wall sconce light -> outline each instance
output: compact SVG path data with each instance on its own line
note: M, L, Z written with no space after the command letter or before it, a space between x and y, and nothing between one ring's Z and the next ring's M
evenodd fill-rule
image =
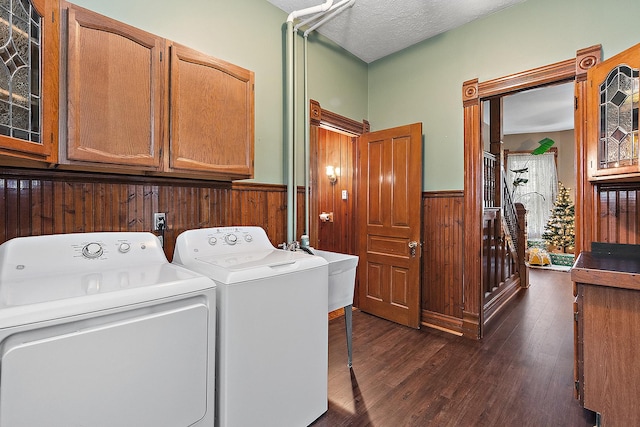
M326 174L330 183L334 185L337 181L337 174L339 173L339 169L337 169L333 166L329 165L330 166L326 166Z

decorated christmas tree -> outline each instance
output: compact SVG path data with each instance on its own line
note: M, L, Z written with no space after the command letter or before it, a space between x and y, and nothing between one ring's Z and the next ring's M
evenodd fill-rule
M569 190L559 183L558 188L558 194L554 203L554 207L551 211L551 215L545 227L542 237L549 245L561 248L564 253L569 249L573 249L575 242L575 208L570 199Z

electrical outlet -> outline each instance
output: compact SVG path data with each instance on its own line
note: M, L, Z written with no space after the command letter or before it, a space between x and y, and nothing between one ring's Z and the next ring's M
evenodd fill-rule
M166 214L164 213L154 213L153 220L153 230L155 231L159 231L163 230L167 228L166 219Z

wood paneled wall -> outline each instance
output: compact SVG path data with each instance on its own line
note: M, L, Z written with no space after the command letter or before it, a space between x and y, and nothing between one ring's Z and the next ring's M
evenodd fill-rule
M463 284L464 247L464 192L424 192L423 197L423 237L424 245L422 265L422 324L454 333L463 334L464 301ZM601 184L595 187L597 213L592 222L594 241L617 243L640 244L640 183L624 183L622 184Z
M310 221L317 221L317 242L315 246L319 249L345 253L354 253L355 249L354 228L353 190L354 174L354 159L355 145L352 138L344 134L319 128L318 132L316 161L315 186L318 213L333 212L333 222L321 222L318 215L311 216ZM329 165L339 168L339 175L335 183L330 183L326 175L326 168ZM347 191L347 199L342 199L342 191Z
M602 242L629 244L640 244L640 214L638 202L640 195L640 183L629 183L613 185L603 184L596 186L596 191L598 196L597 205L597 213L594 218L595 236L595 241Z
M231 225L254 225L264 227L273 245L286 241L286 186L244 183L224 184L204 181L178 180L53 171L42 171L5 168L0 171L0 243L17 236L99 231L150 231L153 212L167 212L168 229L165 233L165 253L171 261L176 236L185 229ZM462 334L463 298L464 197L461 191L423 193L423 249L421 287L422 293L422 325ZM640 189L620 186L601 191L602 224L617 222L618 226L600 227L608 234L602 236L602 241L614 241L611 237L614 233L618 242L638 243L639 217L637 200ZM298 189L298 236L302 231L304 220L304 191Z
M286 187L279 185L249 184L236 183L230 184L205 181L181 180L97 174L3 168L0 172L0 214L4 220L0 224L0 243L14 237L34 235L102 231L152 231L153 212L166 212L168 228L165 232L165 254L172 260L175 238L185 229L234 225L255 225L264 227L272 243L276 245L286 240ZM303 193L298 191L298 204L303 207L304 200ZM298 220L299 225L304 212L302 207Z
M101 231L151 231L153 212L166 212L168 228L164 233L165 253L172 260L175 239L182 231L193 228L235 225L252 225L264 227L273 245L286 241L286 186L244 183L224 184L215 182L83 173L3 168L0 173L0 243L18 236ZM458 333L462 318L463 192L430 192L423 194L423 223L422 324ZM298 188L298 236L302 233L304 222L304 192Z
M423 193L423 230L422 315L422 324L458 334L462 334L463 302L463 290L464 198L462 190L451 192L429 192Z

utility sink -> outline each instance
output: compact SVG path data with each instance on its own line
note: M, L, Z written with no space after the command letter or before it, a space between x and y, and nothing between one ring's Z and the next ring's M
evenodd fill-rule
M314 254L323 258L328 262L329 280L328 312L344 307L353 305L356 268L358 263L358 256L339 253L321 250L313 249Z
M347 367L352 368L352 308L354 293L356 269L358 262L358 256L351 255L320 250L312 249L313 254L324 258L328 263L328 285L329 289L328 302L328 312L344 307L347 344L348 358Z

